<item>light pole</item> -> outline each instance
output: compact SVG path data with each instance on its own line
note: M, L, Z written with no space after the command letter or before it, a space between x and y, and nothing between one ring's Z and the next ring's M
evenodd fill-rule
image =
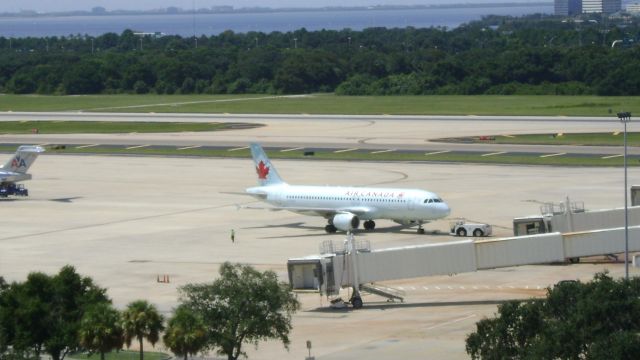
M297 49L297 40L299 39L295 38L293 39L294 41L294 48Z
M625 219L624 223L625 231L625 280L629 281L629 270L628 247L628 205L627 194L628 190L627 179L627 124L631 119L631 112L618 112L617 115L619 119L624 125L624 215Z

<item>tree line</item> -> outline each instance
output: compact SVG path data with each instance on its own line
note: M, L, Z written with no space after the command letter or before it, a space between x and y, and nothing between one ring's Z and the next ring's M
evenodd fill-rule
M48 353L53 360L63 360L67 355L80 352L97 353L104 360L106 354L137 342L142 360L144 340L154 345L162 338L164 345L177 355L184 358L205 351L215 351L233 360L245 354L241 348L244 343L256 343L261 340L276 339L288 346L292 315L300 305L287 285L280 282L273 271L260 272L247 265L224 263L220 268L220 277L212 283L186 285L180 289L180 302L167 321L154 305L145 300L137 300L130 303L121 311L115 309L104 288L97 286L91 278L79 275L72 266L65 266L54 276L38 272L30 273L25 281L8 284L0 277L0 358L8 360L39 360L41 354Z
M227 31L218 35L194 37L138 35L128 29L121 34L109 33L97 37L83 36L32 38L0 38L0 91L18 94L109 94L113 93L210 94L262 93L279 94L322 92L335 92L340 95L494 94L640 95L640 69L636 65L640 50L634 43L640 33L637 20L610 20L600 17L564 22L560 18L533 16L525 18L490 17L455 28L370 28L358 32L349 29L312 31L235 33Z

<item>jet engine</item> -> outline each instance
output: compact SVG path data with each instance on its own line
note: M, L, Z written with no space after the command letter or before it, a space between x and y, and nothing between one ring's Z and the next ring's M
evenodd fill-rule
M360 220L357 216L351 213L339 213L341 214L336 214L333 218L332 222L335 227L340 230L345 231L350 231L359 227Z

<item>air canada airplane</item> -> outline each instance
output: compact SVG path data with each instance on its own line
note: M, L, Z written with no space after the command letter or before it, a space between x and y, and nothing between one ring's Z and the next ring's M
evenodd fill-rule
M39 146L34 146L22 145L17 150L13 157L10 158L7 163L0 167L0 197L6 197L9 195L16 195L27 196L28 192L24 187L16 185L17 182L31 179L31 175L26 173L37 157L41 153L45 150Z
M248 194L273 206L272 210L286 210L305 215L321 216L329 221L324 230L328 233L334 233L338 230L349 231L359 228L360 220L364 220L363 226L365 230L373 230L376 226L374 219L388 219L404 225L418 225L418 233L424 234L423 224L450 215L450 207L435 193L417 189L326 186L307 186L289 185L282 180L260 145L253 142L250 146L260 186L246 189Z

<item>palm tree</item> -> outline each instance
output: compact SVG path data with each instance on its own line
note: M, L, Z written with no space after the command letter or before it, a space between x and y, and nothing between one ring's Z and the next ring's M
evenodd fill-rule
M166 346L178 356L182 355L187 360L189 354L194 355L204 347L207 341L207 337L206 328L201 318L197 316L186 306L182 305L176 309L172 318L168 322L168 326L163 339Z
M139 341L140 349L140 360L143 360L143 340L146 339L153 345L159 340L160 332L164 329L163 320L163 316L158 311L155 306L144 300L138 300L130 303L122 314L122 327L124 331L124 340L129 348L134 337Z
M80 344L91 352L99 352L101 360L105 359L105 353L114 350L119 350L122 346L124 341L123 336L123 330L119 323L120 315L118 311L110 305L112 304L106 303L100 303L90 308L83 316L80 323L79 335L80 339Z

